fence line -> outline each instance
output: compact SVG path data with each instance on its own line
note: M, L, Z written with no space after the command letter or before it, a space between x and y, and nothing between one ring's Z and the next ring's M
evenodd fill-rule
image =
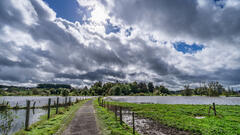
M59 97L57 97L57 103L52 106L51 103L51 98L48 99L47 112L47 119L50 119L51 115L51 108L56 107L56 114L60 113L59 112L59 108L60 106L63 107L67 107L73 105L72 100L71 102L71 97L69 97L69 101L67 103L65 99L65 103L63 104L59 104ZM26 110L25 125L25 129L26 131L29 130L29 126L30 114L30 109L32 109L33 109L33 111L36 107L35 108L36 101L34 101L33 106L32 108L31 107L31 102L32 101L28 100L26 102L26 108L23 108ZM77 103L82 100L82 99L81 97L79 101L79 98L76 98L75 103ZM64 98L67 99L67 98L68 97ZM86 98L82 98L84 99Z
M118 111L119 113L119 121L122 126L122 124L123 122L122 117L123 114L130 114L125 112L125 113L122 112L123 109L122 106L113 105L108 102L106 102L103 98L102 100L99 96L98 100L99 106L106 108L108 111L112 111L115 115L115 120L118 121ZM132 124L133 134L135 134L135 129L136 131L135 126L136 128L135 117L136 117L135 114L142 114L138 112L138 113L133 112L135 111L130 111L132 112ZM209 115L210 117L210 111L213 110L214 114L215 117L217 114L216 108L216 104L213 102L212 106L209 106L208 116ZM126 106L125 110L127 108ZM130 109L129 107L128 110Z
M98 102L99 106L103 107L107 109L107 111L111 111L113 112L115 116L115 120L118 121L118 115L117 117L118 113L118 109L119 111L119 120L121 125L123 125L122 114L123 114L122 111L123 110L122 106L118 106L109 104L109 102L105 103L107 102L105 101L99 97L98 98ZM133 128L133 132L131 132L135 135L135 114L136 113L132 112Z

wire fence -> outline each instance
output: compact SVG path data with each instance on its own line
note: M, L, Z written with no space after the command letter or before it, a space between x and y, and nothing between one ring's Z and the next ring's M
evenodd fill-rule
M115 105L110 102L111 101L106 101L103 99L99 97L98 99L98 103L101 107L105 108L109 111L113 112L115 115L115 120L119 122L122 126L123 122L132 127L132 133L135 134L137 129L138 133L147 134L158 134L161 132L164 134L163 132L171 134L191 134L190 132L186 131L182 131L179 129L172 127L166 126L168 125L161 124L155 120L149 117L147 118L146 116L146 112L139 111L132 111L134 110L130 107L124 107L119 105ZM213 114L215 116L217 116L217 112L215 103L213 103L213 104L209 106L208 113L205 114L205 116L209 116ZM155 110L149 110L147 113L147 115L151 115L155 117L159 117ZM177 116L173 114L172 117L173 117ZM167 115L171 117L171 114L169 114ZM161 116L164 116L164 114L161 114ZM199 119L201 119L200 116ZM185 121L181 122L184 123L184 122Z

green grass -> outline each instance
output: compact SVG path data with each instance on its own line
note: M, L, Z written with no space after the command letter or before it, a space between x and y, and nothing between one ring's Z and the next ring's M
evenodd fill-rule
M124 125L120 125L120 122L115 120L115 114L113 112L109 111L108 110L104 108L99 106L97 100L95 100L94 103L94 107L95 107L98 120L98 123L100 126L101 131L103 135L132 135L133 130L131 130L133 129L124 123L122 124ZM136 135L139 135L137 132Z
M125 107L129 107L139 115L148 118L155 120L165 125L177 128L178 129L192 132L193 134L214 135L240 135L240 106L217 105L216 104L217 116L214 116L212 109L209 117L208 114L209 105L177 105L155 104L140 104L128 103L112 102L109 103L112 104L119 105ZM195 116L202 116L206 118L200 119L196 119Z
M51 116L49 120L47 120L47 115L42 116L40 121L39 121L35 123L30 126L29 131L21 130L18 132L14 134L17 135L45 135L60 134L66 127L71 121L74 116L75 112L79 109L79 107L87 101L87 100L83 101L79 101L79 103L77 103L69 107L60 107L59 110L59 114L55 115L56 110L54 109L51 110Z

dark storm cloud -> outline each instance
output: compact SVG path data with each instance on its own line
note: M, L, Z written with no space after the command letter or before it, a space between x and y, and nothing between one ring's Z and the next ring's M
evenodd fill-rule
M12 68L6 67L0 67L1 69L0 76L1 80L10 81L21 83L28 83L29 81L38 82L38 77L36 73L36 71L37 70L28 68L14 67L10 67Z
M10 67L15 66L23 67L24 68L31 67L31 64L33 64L27 61L20 62L16 62L8 59L1 56L0 57L0 63L1 61L0 65L2 66L6 66Z
M239 76L240 72L240 69L230 70L222 69L218 71L214 74L216 77L215 76L216 80L218 79L222 81L226 81L226 79L228 83L233 84L235 85L240 83L240 74Z
M200 75L195 75L183 74L181 73L175 76L178 78L185 81L187 83L192 83L190 82L198 83L202 82L217 81L221 82L226 85L236 85L240 83L240 76L237 74L240 74L240 69L230 70L229 68L228 70L224 69L220 69L215 72L209 73L207 75L207 73Z

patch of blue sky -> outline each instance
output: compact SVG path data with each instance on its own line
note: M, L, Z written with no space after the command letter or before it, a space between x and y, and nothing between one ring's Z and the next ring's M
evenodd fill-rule
M160 44L165 45L169 42L166 41L159 41Z
M127 37L131 36L131 35L133 28L131 27L125 30L125 36Z
M196 44L197 43L192 44L188 44L184 42L177 42L173 43L174 47L176 50L185 54L188 53L192 54L198 52L198 51L202 51L202 50L204 47L204 45Z
M155 43L158 41L151 35L149 35L149 40Z
M216 6L222 8L224 8L225 4L225 0L213 0Z
M108 18L107 21L107 22L105 26L105 33L108 34L112 33L116 33L120 32L121 28L118 26L112 24Z
M83 7L78 4L76 0L42 0L45 1L49 6L49 7L53 9L56 13L57 17L60 17L69 21L73 22L77 21L81 23L81 24L85 23L84 17L84 15L86 19L90 17L91 17L91 12L87 7Z

